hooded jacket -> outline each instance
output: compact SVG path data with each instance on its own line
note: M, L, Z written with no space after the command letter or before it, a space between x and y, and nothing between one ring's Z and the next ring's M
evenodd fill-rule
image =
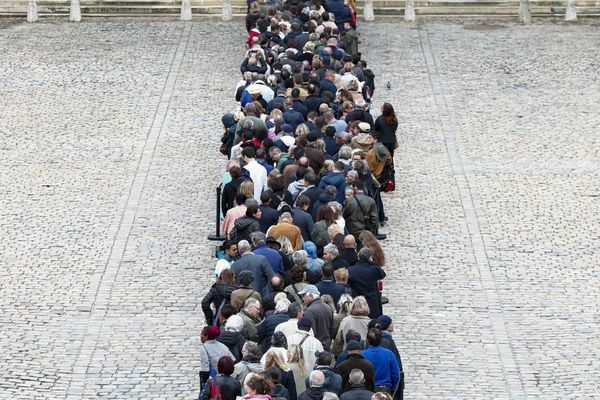
M313 387L307 387L307 388L305 392L298 396L298 400L322 400L325 389L324 387L317 387L311 386Z
M252 372L257 374L261 373L263 369L259 359L252 356L248 356L243 358L244 359L235 365L234 371L231 376L238 380L242 386L242 394L243 396L247 394L245 391L243 383L248 373Z
M229 330L223 330L219 336L216 340L226 345L235 358L235 361L238 362L242 360L241 350L246 341L245 337L240 333L235 331Z
M330 185L335 186L337 191L336 192L336 199L341 205L345 200L344 193L346 186L345 178L343 172L332 172L324 175L321 179L319 186L321 188L325 188L325 186Z
M317 199L314 203L311 212L312 217L316 220L319 208L323 205L325 205L330 202L335 201L337 201L337 197L331 196L333 195L326 193L328 192L322 191L324 192L320 193ZM343 195L343 190L342 193Z
M250 233L256 232L260 230L260 225L259 221L254 218L247 217L243 217L235 220L234 225L234 229L230 233L230 239L238 242L241 240L246 240L250 242Z

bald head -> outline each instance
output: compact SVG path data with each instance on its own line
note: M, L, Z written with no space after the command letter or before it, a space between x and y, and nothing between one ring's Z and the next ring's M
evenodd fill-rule
M347 235L344 237L343 244L345 248L356 248L356 241L354 236L352 235Z

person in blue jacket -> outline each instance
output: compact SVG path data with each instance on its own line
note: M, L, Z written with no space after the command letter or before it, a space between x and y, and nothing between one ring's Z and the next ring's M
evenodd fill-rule
M369 347L362 352L363 357L373 364L375 372L375 392L384 392L392 394L395 390L400 381L400 371L398 362L393 352L381 346L382 336L381 330L377 328L372 328L368 331L367 338Z

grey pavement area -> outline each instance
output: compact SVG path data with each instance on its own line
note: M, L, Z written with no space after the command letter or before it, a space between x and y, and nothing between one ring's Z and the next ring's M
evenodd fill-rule
M61 19L45 19L36 24L1 22L0 33L0 399L191 399L198 393L198 334L203 322L200 301L212 281L214 243L205 238L214 231L214 190L226 162L218 153L221 113L234 108L233 89L238 78L245 37L241 20L227 25L207 18L188 23L165 19L120 19L68 23ZM510 21L426 20L414 25L388 19L360 26L363 56L377 75L374 110L385 100L394 104L400 119L400 145L396 159L398 189L384 198L389 218L385 290L391 301L384 311L393 316L407 380L406 399L505 399L598 398L600 394L600 188L600 31L595 21L569 25L547 22L522 27Z

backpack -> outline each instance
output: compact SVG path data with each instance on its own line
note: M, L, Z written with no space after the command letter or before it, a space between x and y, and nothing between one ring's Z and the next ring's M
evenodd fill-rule
M215 378L211 380L210 398L208 399L213 400L222 400L222 395L221 388L216 383L216 378Z
M280 214L284 212L292 212L292 208L284 199L285 196L281 196L275 195L280 201L279 206L278 204L277 210Z

